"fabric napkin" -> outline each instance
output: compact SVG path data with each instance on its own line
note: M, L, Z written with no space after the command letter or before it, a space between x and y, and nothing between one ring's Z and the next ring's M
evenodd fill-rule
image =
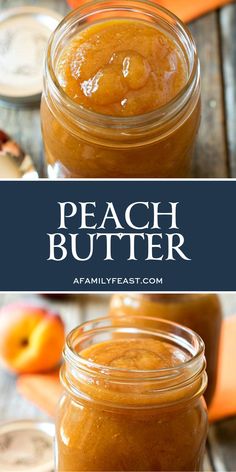
M236 357L236 316L227 318L223 323L222 329L220 351L218 369L218 376L216 390L209 412L209 419L211 422L219 420L229 416L236 415L236 369L235 365Z
M38 374L22 375L18 378L17 383L17 388L20 394L21 394L27 399L38 407L50 416L54 417L56 413L57 405L59 401L62 391L63 390L59 380L59 371L58 371L47 374Z
M236 353L236 315L225 320L223 324L220 348L217 385L215 395L209 411L209 419L211 423L229 416L236 415L236 371L235 367ZM51 416L55 415L57 404L62 391L59 380L58 371L50 374L34 375L24 375L19 377L17 383L18 391L32 402Z
M175 13L179 18L186 22L190 21L213 10L221 7L225 5L231 1L229 0L197 0L193 1L189 0L151 0ZM68 4L73 8L77 8L84 3L86 3L86 0L68 0Z

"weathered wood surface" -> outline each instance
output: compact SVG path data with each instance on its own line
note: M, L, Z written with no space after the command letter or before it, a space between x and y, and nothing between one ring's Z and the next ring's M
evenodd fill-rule
M214 12L193 23L191 28L196 41L201 63L202 99L202 112L201 123L193 166L193 175L196 177L205 177L209 178L222 177L228 177L227 149L224 120L225 122L223 80L221 68L220 41L220 32L218 26L218 15Z
M210 428L209 437L210 449L212 453L213 462L215 467L215 470L221 472L228 471L235 472L236 468L236 418L234 417L218 423Z
M224 76L225 103L226 121L226 126L228 150L229 170L231 176L235 178L236 176L236 25L236 4L234 4L226 7L219 12L219 20L221 35L221 45L222 43L221 51L223 60L222 61L222 65Z
M236 67L236 30L235 26L236 20L236 5L232 4L216 12L211 13L192 23L191 28L195 36L201 61L202 77L202 120L193 165L193 177L217 178L222 177L236 177ZM17 110L0 105L0 127L4 128L18 140L32 156L41 176L43 171L43 154L39 114L39 108L31 109L32 110L22 108ZM28 0L27 4L44 6L65 14L68 10L65 0ZM0 0L0 10L7 8L24 4L24 0Z
M105 315L107 312L109 304L109 295L85 295L69 296L66 301L63 300L59 301L51 300L35 295L0 294L0 306L8 302L21 299L33 300L51 306L54 310L58 310L61 314L65 322L67 331L86 320ZM220 422L210 427L207 451L204 467L204 471L229 472L236 471L236 418L231 418ZM0 371L0 421L27 418L42 418L47 419L45 414L39 410L23 398L16 392L15 385L15 378L4 371ZM221 296L225 315L229 316L236 313L236 294L225 294Z

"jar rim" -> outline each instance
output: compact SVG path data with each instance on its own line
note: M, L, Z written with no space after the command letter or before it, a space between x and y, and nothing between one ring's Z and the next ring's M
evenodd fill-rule
M207 375L205 371L206 363L204 353L204 344L200 336L193 331L176 323L152 317L143 317L143 321L155 324L158 328L138 326L134 322L135 317L140 324L140 316L125 316L119 319L115 325L109 316L86 322L71 331L67 337L64 352L65 362L62 367L60 377L65 389L69 391L75 401L88 402L94 401L102 405L117 408L140 409L158 408L164 405L175 405L199 398L203 393L207 384ZM112 334L121 335L131 335L132 340L136 335L145 334L153 339L155 335L159 339L182 348L183 352L188 350L190 358L173 367L151 370L134 370L98 364L80 355L81 351L89 346L92 339L94 345L104 341L104 331L107 335L109 329L109 340L114 339ZM168 335L171 326L172 336ZM184 343L183 332L186 338Z
M205 346L201 337L191 329L174 322L155 317L137 316L132 315L128 316L119 316L118 325L114 325L111 317L107 316L84 322L80 326L75 328L67 335L65 348L63 354L65 359L72 363L76 368L83 367L90 369L93 368L110 374L123 373L128 373L137 379L137 373L142 378L146 375L150 380L150 375L158 376L158 380L189 367L194 363L199 363L204 356ZM181 337L175 333L170 334L169 327L176 331L191 337L195 344L192 348L190 353L190 341L189 344L189 353L193 356L176 366L157 369L148 369L150 370L119 368L95 363L81 356L73 345L75 338L83 340L87 337L95 335L99 332L99 334L108 330L111 332L114 331L125 334L129 333L132 328L135 334L145 334L153 337L158 335L170 341L174 342L180 341ZM140 322L147 323L158 324L159 328L148 327L139 326ZM181 348L187 348L187 343L182 341ZM123 319L125 324L120 324ZM130 319L130 325L126 323ZM104 323L104 327L99 326ZM192 351L195 347L195 352ZM134 323L137 322L138 326Z
M187 303L195 301L201 298L201 299L208 298L213 296L217 298L217 294L212 292L207 292L185 293L151 293L149 292L145 293L141 293L127 292L119 295L129 298L135 298L136 295L140 298L144 297L147 301L155 303L155 302L172 303Z
M84 120L84 123L94 123L102 128L107 126L108 120L110 129L126 129L132 127L149 126L154 123L163 124L182 110L191 97L193 88L199 83L200 72L199 71L199 61L195 42L189 28L174 14L164 7L149 0L131 0L126 6L122 5L122 0L110 0L108 1L92 0L72 11L61 21L52 35L49 41L45 64L45 75L57 101L59 100L63 102L65 110L71 117ZM170 19L175 22L175 25L188 41L192 56L192 62L186 83L178 93L166 104L156 109L149 112L132 116L123 117L103 114L92 111L75 102L66 93L59 83L53 65L53 50L57 41L62 38L61 31L72 23L83 19L87 15L84 13L87 9L98 6L99 4L99 13L107 10L106 5L108 5L110 12L119 8L128 11L133 11L141 13L147 13L146 7L151 7L155 12L164 14ZM139 10L132 10L132 3L140 6ZM105 5L102 9L101 3ZM145 9L141 7L145 5ZM185 99L183 104L183 96Z

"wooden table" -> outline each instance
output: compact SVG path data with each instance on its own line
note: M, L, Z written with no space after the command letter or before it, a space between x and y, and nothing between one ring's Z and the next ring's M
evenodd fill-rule
M191 28L195 36L201 61L202 77L202 122L194 159L193 176L210 178L225 177L236 177L236 139L235 135L236 125L236 56L235 52L236 36L236 5L232 4L216 12L210 14L192 23ZM16 109L0 105L0 127L7 131L31 154L41 176L43 175L43 153L39 114L39 108L30 109L24 108ZM206 461L206 470L213 470L221 472L228 471L232 472L236 470L236 418L232 418L210 427L208 450ZM15 378L1 370L0 375L0 421L21 418L45 418L44 414L17 394L15 387ZM108 301L107 296L89 295L81 295L76 299L72 299L66 303L60 302L46 302L60 309L68 330L86 319L101 315L106 312ZM27 4L49 7L63 14L67 13L67 7L64 0L27 0ZM236 312L236 296L227 295L224 299L225 306L229 314ZM0 0L0 12L5 8L22 5L26 2L19 0ZM0 305L13 298L20 298L16 295L0 295ZM40 298L36 296L23 296L27 298Z
M192 23L191 28L196 39L201 62L202 78L202 119L198 142L194 158L193 177L212 178L236 177L236 138L235 134L236 126L236 56L235 52L236 36L236 4L231 4L218 11L211 13ZM43 154L41 133L40 128L39 109L22 109L17 110L1 105L0 110L0 128L6 129L14 138L20 142L27 152L31 154L41 176L43 176ZM0 0L0 9L27 4L43 6L54 9L64 15L68 10L65 0L29 0L25 2L21 0Z
M109 295L85 295L71 296L66 301L52 301L36 295L22 295L0 294L0 306L13 300L25 299L29 300L33 299L37 303L44 303L59 311L65 322L67 331L68 331L83 321L106 314L108 307L109 299ZM236 416L235 417L219 422L210 427L204 471L214 471L221 472L228 471L232 472L236 471ZM47 419L46 415L23 398L17 392L15 386L15 378L4 371L0 371L0 421L30 418L36 418ZM229 316L236 312L236 294L230 295L230 294L221 295L223 304L225 315Z

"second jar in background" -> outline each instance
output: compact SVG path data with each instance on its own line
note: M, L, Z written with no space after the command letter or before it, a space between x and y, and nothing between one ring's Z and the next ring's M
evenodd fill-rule
M207 364L208 386L204 396L208 405L212 400L216 386L218 357L222 312L220 301L217 295L213 294L145 294L117 294L112 297L110 309L110 315L114 318L125 315L130 316L145 316L161 318L179 323L188 327L197 332L204 340Z

